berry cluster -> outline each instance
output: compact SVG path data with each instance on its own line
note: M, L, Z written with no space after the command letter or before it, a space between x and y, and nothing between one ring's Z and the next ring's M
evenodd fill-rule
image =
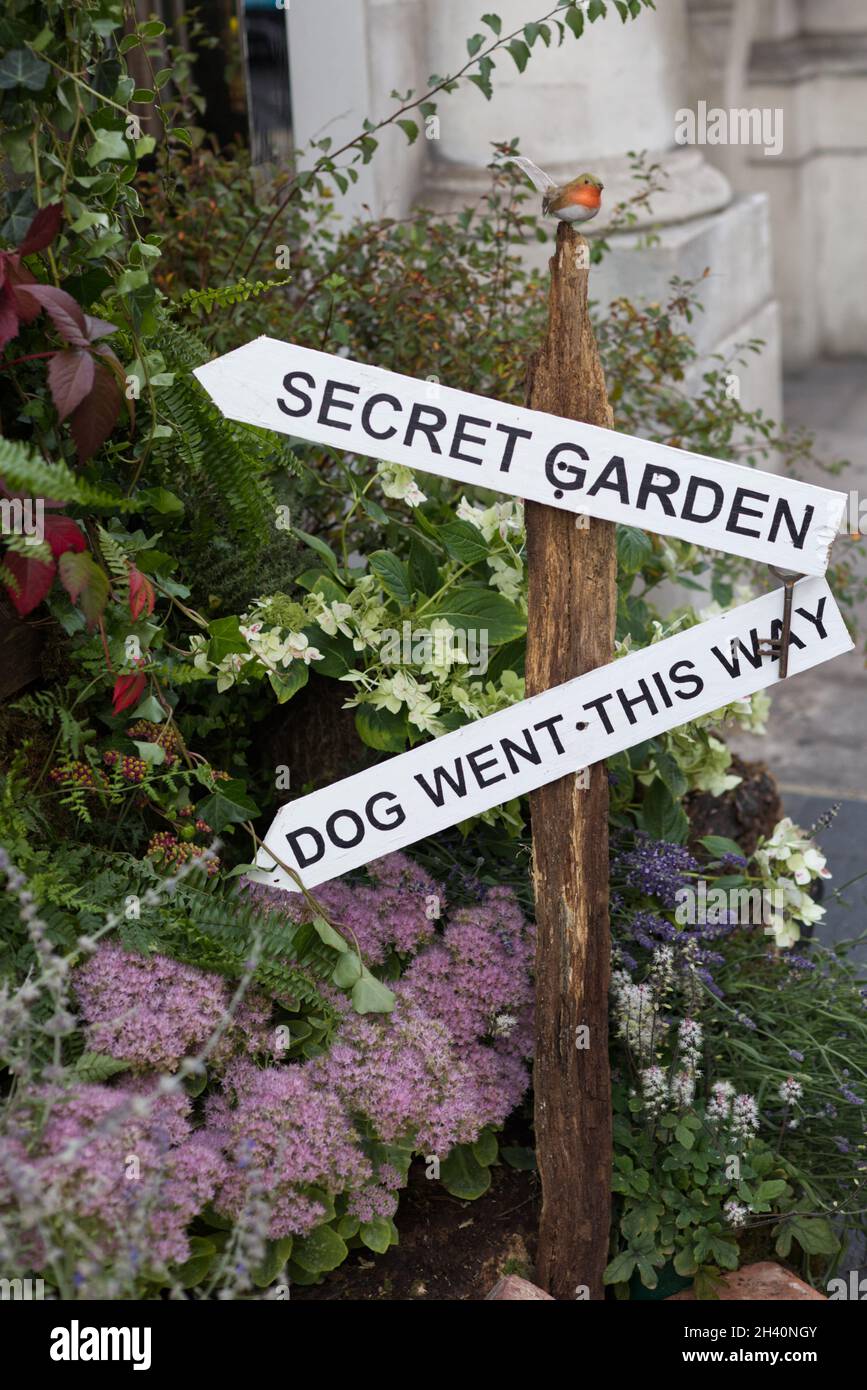
M194 859L200 859L205 852L202 846L180 841L176 835L169 831L155 832L149 841L147 855L164 868L170 870L175 870ZM209 877L219 872L220 864L219 858L213 857L206 860L206 871Z
M50 770L49 779L57 785L70 786L75 786L89 790L101 790L106 784L105 779L101 773L97 773L86 763L80 760L73 760Z
M151 721L142 719L137 721L126 730L127 736L135 740L154 743L165 749L165 766L170 766L177 761L180 753L181 746L178 734L168 726L163 727Z

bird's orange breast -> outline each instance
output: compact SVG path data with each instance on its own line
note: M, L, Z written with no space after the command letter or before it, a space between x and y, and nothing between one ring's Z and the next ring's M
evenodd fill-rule
M599 208L601 204L601 193L599 189L592 186L583 186L570 192L566 200L569 205L578 205L590 208Z

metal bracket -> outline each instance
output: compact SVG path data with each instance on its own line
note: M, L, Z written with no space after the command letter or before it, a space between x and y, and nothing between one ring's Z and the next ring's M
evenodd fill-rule
M781 634L778 638L770 637L759 639L758 652L760 656L779 657L779 678L786 679L788 672L788 665L794 585L804 576L800 574L787 574L773 566L769 566L771 573L781 580L784 586L784 602Z

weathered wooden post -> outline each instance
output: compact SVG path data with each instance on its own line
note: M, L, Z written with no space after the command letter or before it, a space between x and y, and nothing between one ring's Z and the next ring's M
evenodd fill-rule
M602 1274L607 1260L610 1214L611 1106L607 1035L610 936L608 910L608 786L604 762L546 785L530 794L537 927L536 986L537 1024L534 1075L536 1145L543 1197L537 1267L540 1284L556 1297L573 1299L586 1288L591 1299L603 1298ZM612 661L616 614L616 552L614 523L574 515L537 503L526 504L529 593L527 695L534 694ZM588 312L589 257L586 241L568 225L560 222L551 273L547 335L530 368L526 401L534 409L608 428L614 423Z

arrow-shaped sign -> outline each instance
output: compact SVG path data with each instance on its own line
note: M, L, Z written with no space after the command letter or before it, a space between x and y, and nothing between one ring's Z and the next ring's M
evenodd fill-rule
M764 638L780 636L784 594L779 590L431 741L281 807L269 831L252 878L292 891L298 885L268 854L269 850L298 873L308 889L582 768L776 683L778 657L763 655ZM794 591L791 630L790 670L795 675L854 647L825 579L799 580Z
M803 574L823 575L846 507L847 495L783 476L707 457L617 432L494 400L281 341L261 337L198 368L194 373L225 417L289 435L582 514L631 525Z

